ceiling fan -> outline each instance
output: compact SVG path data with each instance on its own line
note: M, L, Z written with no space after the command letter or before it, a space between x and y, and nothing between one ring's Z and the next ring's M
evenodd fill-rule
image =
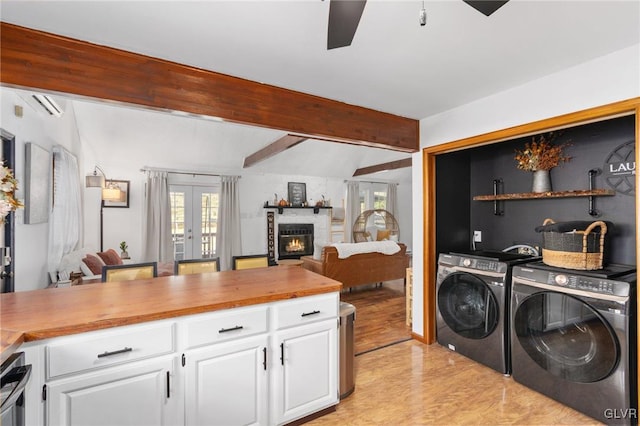
M351 44L356 31L367 0L330 0L327 45L327 50L348 46ZM489 16L509 1L507 0L502 1L486 0L462 0L467 4L487 16Z

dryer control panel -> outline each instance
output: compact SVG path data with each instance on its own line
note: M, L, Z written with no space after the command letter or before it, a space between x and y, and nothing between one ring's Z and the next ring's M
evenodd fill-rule
M630 295L631 287L635 287L636 277L635 273L623 275L614 279L610 279L603 277L589 276L587 271L584 275L570 270L556 271L551 271L537 268L530 265L514 266L513 276L529 280L534 282L561 288L573 289L598 294L626 297Z

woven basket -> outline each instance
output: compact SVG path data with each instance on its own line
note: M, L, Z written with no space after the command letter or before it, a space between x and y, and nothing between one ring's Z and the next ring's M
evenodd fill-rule
M603 265L605 237L607 230L607 225L601 221L595 221L588 226L584 231L566 232L543 232L543 247L542 251L543 263L552 266L571 269L584 270L593 270L602 269ZM551 219L545 219L543 225L555 222Z

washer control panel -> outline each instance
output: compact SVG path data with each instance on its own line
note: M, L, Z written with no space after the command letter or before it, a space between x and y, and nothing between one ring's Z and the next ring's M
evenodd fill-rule
M592 277L579 276L568 274L550 272L548 278L547 283L565 287L577 289L596 293L609 294L614 295L614 282L610 281L610 280Z
M465 267L478 270L485 271L501 272L501 267L502 263L487 259L482 259L461 257L459 261L459 266Z

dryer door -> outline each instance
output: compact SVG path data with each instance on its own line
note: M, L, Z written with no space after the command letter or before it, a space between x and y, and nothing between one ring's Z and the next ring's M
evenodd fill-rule
M554 292L541 292L524 299L515 312L513 326L519 343L529 356L541 367L555 376L575 382L588 383L599 381L610 375L619 362L620 350L618 340L613 331L604 318L593 308L583 301L570 295Z
M461 336L473 339L481 339L491 334L497 326L499 317L499 309L496 297L486 283L478 277L472 274L463 272L450 274L441 282L437 295L439 312L448 327Z

